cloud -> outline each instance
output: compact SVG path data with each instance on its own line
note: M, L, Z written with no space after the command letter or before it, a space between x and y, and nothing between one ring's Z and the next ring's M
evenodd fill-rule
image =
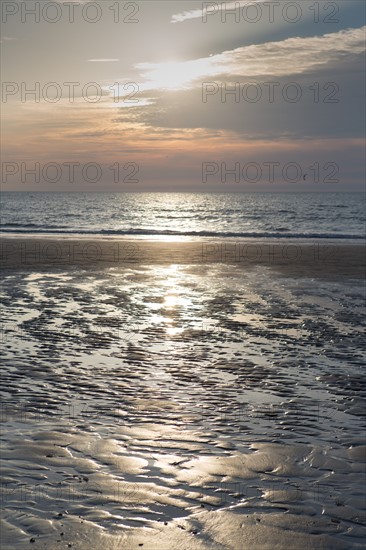
M134 109L119 109L118 123L129 123L157 129L161 132L162 128L188 130L206 129L230 132L245 139L299 139L312 136L322 138L338 136L343 138L358 137L364 133L363 116L363 53L365 49L363 28L349 29L325 35L301 38L296 37L280 41L241 47L204 58L175 63L142 63L134 66L141 71L139 89L136 95L138 103L130 106ZM292 82L300 91L300 100L290 105L283 93ZM262 91L258 101L250 102L243 93L246 85L254 85ZM240 98L229 96L227 100L222 100L222 89L232 91L240 83ZM269 83L276 83L274 102L268 100ZM203 101L203 89L205 83L215 87ZM314 85L319 82L319 99L315 102ZM248 96L252 97L253 91L248 90ZM291 88L289 95L294 94Z
M179 23L183 22L187 20L198 19L198 18L202 19L210 14L221 12L221 13L241 8L246 5L255 3L257 4L265 2L267 0L256 0L256 2L248 2L248 0L237 0L233 2L228 2L219 4L215 2L207 3L211 5L204 8L181 12L177 14L172 15L171 23Z
M346 54L361 53L365 51L365 27L361 28L344 30L334 33L304 38L296 37L277 42L271 42L243 47L216 55L209 58L217 70L217 74L226 74L248 76L258 76L262 75L275 76L282 76L294 74L300 74L342 58Z
M268 101L269 89L264 86L264 81L258 81L257 88L261 91L258 101L252 103L245 100L241 94L239 102L232 95L223 101L220 91L209 97L205 104L202 100L202 89L187 90L174 92L168 91L161 92L156 96L154 104L145 107L139 104L134 110L119 109L119 123L131 123L144 125L151 134L151 128L187 129L192 130L203 129L231 132L241 139L269 139L275 141L285 138L297 139L335 136L345 138L362 136L364 132L362 99L363 89L362 61L361 57L346 58L350 69L344 76L330 69L323 74L315 73L296 79L301 97L297 103L290 103L284 99L283 91L289 82L286 78L276 79L277 86L272 104ZM320 102L315 104L314 82L319 82ZM339 84L338 88L324 86L334 79ZM333 96L338 103L323 103L328 96Z
M102 63L109 62L119 62L120 60L121 59L109 58L98 58L94 59L89 59L88 62L104 62Z
M241 47L204 58L174 63L140 63L134 67L143 71L139 74L145 80L141 85L141 90L165 90L194 88L197 82L202 83L202 79L219 77L223 79L241 77L257 77L261 76L280 77L304 73L324 67L329 64L341 60L348 54L359 54L365 51L365 45L364 36L366 27L349 29L320 36L304 37L293 37L282 41L265 43Z
M14 37L3 36L0 41L0 43L12 41L14 41L18 39Z

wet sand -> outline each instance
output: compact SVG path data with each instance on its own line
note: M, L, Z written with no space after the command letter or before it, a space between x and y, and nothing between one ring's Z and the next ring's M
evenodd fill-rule
M162 264L211 264L215 263L242 266L244 269L253 265L268 266L291 275L364 277L366 263L365 244L341 244L333 242L321 242L308 243L269 241L265 242L247 241L179 241L173 240L163 241L108 239L82 239L46 237L2 237L0 245L0 261L2 266L7 268L53 266L73 266L128 265L141 263L147 265Z
M3 240L2 337L3 349L1 386L2 402L2 548L139 549L330 549L365 548L365 419L363 246L340 244L163 242L96 240L7 238Z

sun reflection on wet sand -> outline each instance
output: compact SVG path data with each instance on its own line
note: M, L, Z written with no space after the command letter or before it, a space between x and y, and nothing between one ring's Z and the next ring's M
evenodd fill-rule
M184 328L177 326L177 322L184 312L185 316L189 308L192 304L190 299L185 296L186 290L183 285L186 284L189 276L181 267L175 264L163 268L160 267L156 269L162 279L162 293L165 289L165 295L162 296L162 301L160 309L164 311L164 316L154 315L155 321L162 322L167 336L174 337L184 332Z
M170 293L169 295L168 293L164 299L164 306L168 308L174 308L179 302L179 298L176 294Z

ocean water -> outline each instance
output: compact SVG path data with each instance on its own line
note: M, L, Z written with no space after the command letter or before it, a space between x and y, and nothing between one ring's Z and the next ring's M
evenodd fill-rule
M301 238L362 239L365 235L365 197L363 193L216 193L212 194L172 193L13 193L7 192L1 194L1 221L0 230L5 233L26 234L58 234L120 236L129 235L138 237L165 236L239 238Z

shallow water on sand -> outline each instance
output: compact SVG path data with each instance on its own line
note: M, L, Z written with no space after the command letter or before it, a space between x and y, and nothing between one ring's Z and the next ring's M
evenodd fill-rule
M366 383L363 372L363 284L361 280L334 281L282 277L263 267L240 268L226 265L144 266L128 268L21 271L8 272L3 283L2 456L2 502L4 510L4 549L28 546L31 539L38 548L68 547L85 548L78 528L130 538L125 547L168 548L166 540L173 536L177 548L282 548L361 548L366 535L363 487L365 456L363 424ZM179 536L190 538L178 543Z

